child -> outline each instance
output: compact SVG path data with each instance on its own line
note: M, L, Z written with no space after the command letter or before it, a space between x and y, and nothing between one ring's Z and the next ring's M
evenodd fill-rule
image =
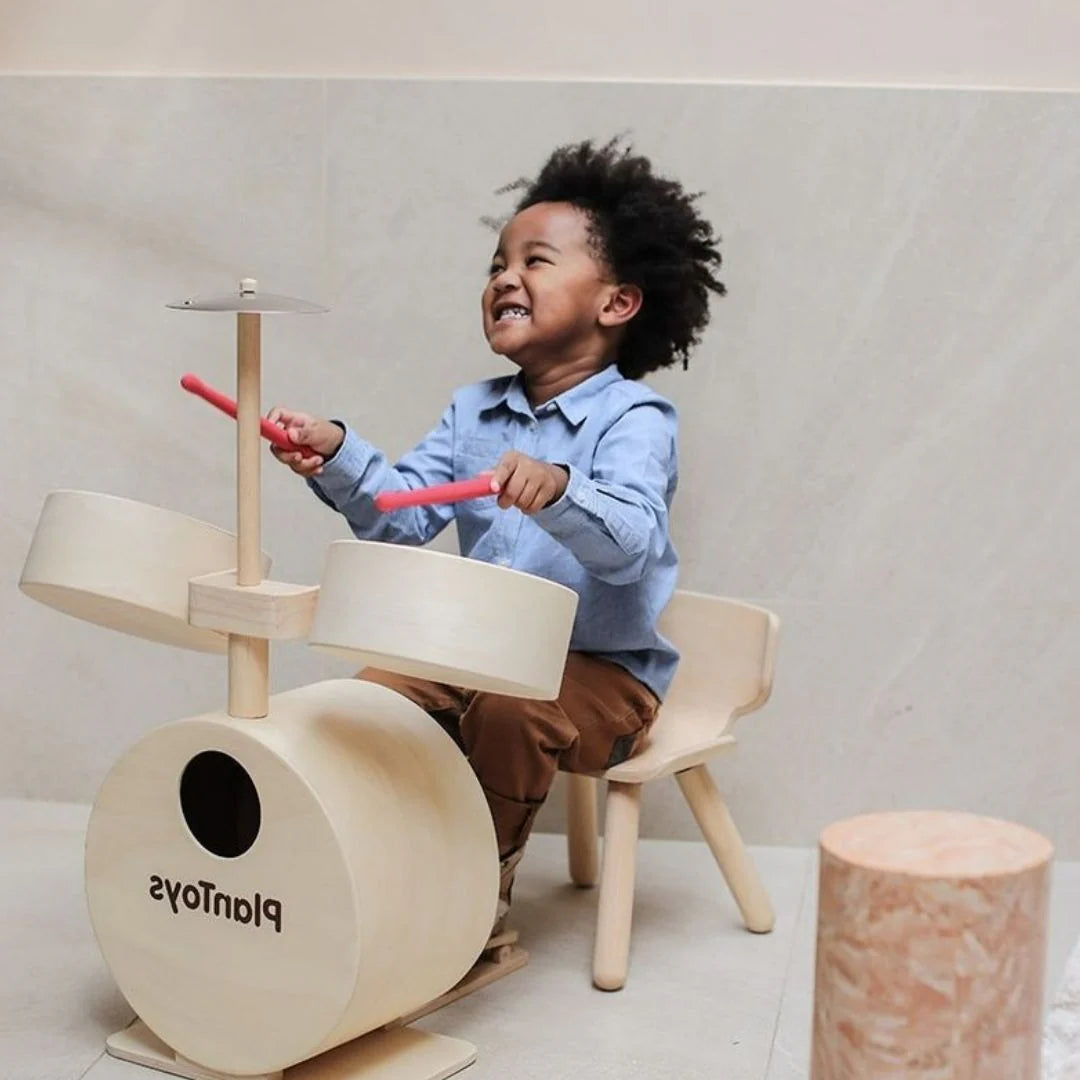
M276 407L267 416L321 456L310 458L272 448L273 455L306 478L320 499L343 514L356 537L422 546L455 519L462 555L541 576L574 589L580 598L560 696L553 702L526 701L369 669L360 677L392 688L422 706L450 733L467 756L485 793L494 821L502 870L497 933L506 920L513 877L535 818L559 769L594 773L621 763L639 749L675 672L679 654L656 630L657 619L676 587L677 559L669 535L668 516L677 480L676 414L671 404L638 381L646 373L686 360L708 320L708 291L725 294L712 272L721 262L712 229L677 182L655 176L648 160L617 148L615 140L600 148L586 142L556 150L534 182L520 181L506 190L524 190L515 215L501 232L482 299L483 328L491 349L517 365L518 373L460 389L430 435L394 465L344 424ZM372 503L376 492L458 481L492 469L496 497L380 514Z

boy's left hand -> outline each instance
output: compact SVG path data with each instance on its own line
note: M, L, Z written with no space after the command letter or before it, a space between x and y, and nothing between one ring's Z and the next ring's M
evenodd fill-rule
M566 489L570 476L564 468L534 459L516 451L508 451L501 459L492 474L492 490L498 492L498 507L505 509L515 506L527 515L533 514L561 498Z

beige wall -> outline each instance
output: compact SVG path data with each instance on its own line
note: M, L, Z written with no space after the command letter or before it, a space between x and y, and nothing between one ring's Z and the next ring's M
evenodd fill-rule
M1065 855L1080 854L1077 628L1080 462L1074 448L1080 334L1080 94L532 82L94 77L0 77L0 427L9 437L0 548L0 794L90 800L106 770L136 737L164 721L222 705L225 663L114 634L31 603L15 586L45 492L65 486L114 493L232 526L234 430L176 386L187 369L227 388L234 377L229 320L165 309L166 301L232 288L239 276L257 276L263 289L327 302L328 315L270 320L264 333L264 398L344 417L390 454L403 450L432 425L456 384L504 370L481 339L478 296L492 238L478 220L506 209L493 190L536 166L561 141L631 128L637 145L696 191L723 235L725 297L690 368L651 380L680 407L682 468L674 525L685 587L761 601L784 620L776 692L766 711L746 721L742 753L715 769L750 840L807 844L829 819L872 808L949 805L1014 818L1047 831ZM318 582L328 542L347 534L341 521L266 457L263 541L281 581ZM275 690L346 670L297 642L273 648ZM694 825L671 783L649 794L642 825L648 835L694 837ZM544 827L559 826L557 799L545 810Z
M392 451L420 433L455 383L490 371L475 328L474 266L486 240L473 228L498 184L534 166L553 141L632 127L641 146L708 195L724 236L730 294L691 374L658 380L684 409L684 504L677 530L687 586L759 599L786 620L776 697L750 727L743 756L718 772L752 841L806 844L825 820L871 806L958 804L1044 827L1072 855L1080 851L1074 792L1080 749L1075 727L1076 455L1061 439L1077 389L1067 357L1080 331L1075 257L1080 200L1074 95L628 85L632 79L1080 89L1080 4L983 2L670 4L585 5L556 0L528 9L492 3L86 3L20 0L0 7L0 74L196 75L190 79L0 78L0 360L0 419L35 455L12 462L0 532L0 676L9 690L0 711L0 793L87 800L118 753L150 725L221 704L223 664L116 637L32 605L13 588L44 492L60 485L116 492L231 525L230 431L179 396L174 376L189 367L226 381L230 341L217 324L165 313L163 302L254 274L272 290L329 301L336 311L314 327L284 324L268 337L265 395L345 413ZM343 532L285 477L268 470L264 522L279 578L317 581L326 543ZM387 269L426 250L435 236L449 282L413 326L410 286ZM338 672L298 645L275 650L275 689ZM671 786L646 800L646 833L696 835ZM352 80L353 76L506 76L555 82L422 84ZM92 449L103 430L129 440L127 454ZM118 378L125 391L112 399L98 390L103 374ZM430 324L454 347L432 359ZM197 422L201 443L185 452L179 433ZM398 377L418 364L431 374L422 387ZM315 79L214 79L226 75L312 75ZM562 78L613 80L590 88ZM557 800L542 825L560 825Z
M491 0L366 0L315 0L306 4L248 0L96 0L7 0L0 9L0 72L418 76L722 80L894 85L1000 86L1030 88L1080 87L1080 6L1073 0L913 0L882 3L863 0L757 0L606 0L553 0L513 5Z

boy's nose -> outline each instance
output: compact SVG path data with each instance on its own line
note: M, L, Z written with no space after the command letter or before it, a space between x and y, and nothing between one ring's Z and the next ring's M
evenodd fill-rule
M517 274L509 268L505 268L497 274L494 282L494 286L497 293L502 293L511 290L517 286L520 280Z

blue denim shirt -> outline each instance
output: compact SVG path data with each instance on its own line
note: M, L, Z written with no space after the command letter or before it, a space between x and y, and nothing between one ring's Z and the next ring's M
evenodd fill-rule
M678 562L669 534L669 511L677 482L677 416L673 405L642 383L623 378L612 365L534 410L518 376L499 378L460 388L435 429L395 464L346 426L343 445L309 484L323 501L343 514L356 538L419 546L428 542L455 520L462 555L547 578L572 589L580 596L570 649L599 655L621 665L663 700L678 664L678 651L656 631L657 619L675 589ZM372 503L375 493L464 480L490 469L508 449L568 468L569 482L561 499L530 517L513 508L500 511L494 497L380 513Z

